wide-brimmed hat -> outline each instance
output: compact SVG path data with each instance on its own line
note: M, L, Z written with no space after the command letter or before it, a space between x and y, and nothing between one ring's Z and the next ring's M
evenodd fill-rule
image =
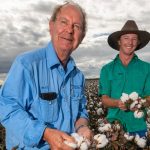
M146 31L140 30L139 30L137 25L136 25L135 21L131 20L128 20L120 31L117 31L113 33L110 35L109 35L108 39L108 43L110 46L111 47L116 50L119 50L118 39L119 41L120 36L126 34L130 33L134 33L137 34L140 42L136 49L134 50L138 50L142 48L147 45L150 39L150 33Z

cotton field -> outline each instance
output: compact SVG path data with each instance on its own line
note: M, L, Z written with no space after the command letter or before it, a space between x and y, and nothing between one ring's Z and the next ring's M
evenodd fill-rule
M93 142L89 148L89 150L101 149L108 150L132 150L141 149L146 150L150 149L150 139L150 131L148 131L147 136L145 139L137 136L129 136L127 132L126 134L123 130L122 126L117 121L112 124L109 123L106 119L107 109L103 107L102 103L101 102L101 98L98 97L98 79L96 80L87 80L86 83L86 90L85 90L88 102L87 105L87 109L89 113L90 121L90 126L94 133L94 138ZM147 125L150 130L150 111L148 108L147 113Z
M79 150L100 150L98 149L107 150L135 150L137 149L150 150L150 140L150 131L149 132L148 130L147 137L145 138L141 138L138 136L131 136L127 133L124 132L121 125L117 121L112 124L109 123L106 119L107 109L103 107L102 103L101 102L101 98L98 97L98 79L92 79L94 80L89 79L91 80L86 80L85 92L87 99L87 108L89 115L90 123L90 127L94 133L94 137L92 143L89 144L89 141L88 141L82 137L81 137L74 133L74 134L71 135L76 138L77 143L75 146L73 143L69 143L65 142L67 144ZM5 129L0 126L0 150L4 150L4 137L5 135L4 130ZM148 129L150 130L150 109L147 109L147 123Z

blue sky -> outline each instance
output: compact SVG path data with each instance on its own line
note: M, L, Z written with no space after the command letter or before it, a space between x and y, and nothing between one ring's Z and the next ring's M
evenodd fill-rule
M85 10L87 14L88 30L85 38L82 43L79 47L73 54L78 67L82 70L86 77L87 78L99 77L99 72L102 66L112 60L118 52L109 47L107 43L107 38L110 33L120 30L124 24L127 20L132 19L136 21L138 25L139 29L146 30L150 32L150 4L149 0L85 0L73 0L80 4ZM48 21L51 15L51 13L56 4L60 4L65 1L59 0L5 0L0 6L0 52L1 50L0 59L0 73L7 73L13 61L17 55L25 51L28 51L33 49L41 47L47 44L50 39L48 28ZM146 61L150 61L150 43L148 45L136 53L140 56L139 57Z

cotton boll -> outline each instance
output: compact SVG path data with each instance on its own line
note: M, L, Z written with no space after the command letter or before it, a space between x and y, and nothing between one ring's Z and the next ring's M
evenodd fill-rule
M103 126L104 127L100 127L97 129L101 132L109 131L111 128L111 124L108 123Z
M102 106L102 102L99 102L98 106Z
M99 141L97 142L102 141L108 138L105 137L107 136L103 134L98 134L94 136L94 140Z
M132 92L129 96L129 98L133 100L137 100L138 98L138 93L134 92Z
M103 140L103 143L100 143L96 145L96 148L101 148L105 147L108 143L108 139L107 138L104 142Z
M104 112L102 108L98 108L100 109L97 109L97 114L99 115L104 114Z
M90 145L91 144L90 141L77 133L72 133L71 136L74 137L75 140L77 144L77 148L79 148L81 150L88 150L88 148Z
M150 123L146 122L148 130L149 128L150 130Z
M134 137L135 136L130 136L129 133L125 133L124 136L128 141L132 141Z
M139 109L143 106L140 104L138 104L137 107Z
M144 112L142 111L136 110L134 113L134 117L136 118L140 118L144 116Z
M146 99L141 99L141 103L146 103Z
M98 138L103 134L98 134L94 136L94 140L98 140Z
M71 136L75 138L75 139L80 137L78 133L72 133Z
M150 109L147 109L147 114L150 118Z
M124 93L122 93L122 95L120 99L121 99L121 101L125 103L129 98L128 94Z
M138 105L138 101L134 101L130 106L130 109L133 109L134 108L137 103Z
M95 140L97 144L96 143L96 148L101 148L105 147L108 143L108 138L107 140L106 135L102 134L98 134L94 136L94 140Z
M88 106L92 108L93 106L94 105L90 105Z
M135 141L140 148L144 148L146 146L146 142L147 142L145 138L143 137L144 138L140 138L138 134L137 136L136 134Z
M103 119L101 118L97 120L99 123L103 123Z
M80 150L88 150L88 146L89 147L87 143L86 142L82 142L80 146Z
M70 142L65 140L64 143L70 147L74 149L78 148L77 147L77 144L75 143Z
M77 143L77 144L79 148L84 139L83 137L76 133L72 133L71 136L74 137L74 138Z

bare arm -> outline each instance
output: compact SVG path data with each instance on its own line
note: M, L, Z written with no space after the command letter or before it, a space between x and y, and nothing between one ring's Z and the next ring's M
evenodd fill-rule
M126 106L125 105L122 101L115 99L113 99L106 95L103 95L102 98L102 102L105 107L112 108L120 108L122 110L126 110Z
M93 138L93 134L91 130L89 129L88 124L88 120L84 118L80 118L76 121L75 126L76 130L78 134L79 134L90 140Z
M146 98L149 105L150 107L150 96L149 96Z

